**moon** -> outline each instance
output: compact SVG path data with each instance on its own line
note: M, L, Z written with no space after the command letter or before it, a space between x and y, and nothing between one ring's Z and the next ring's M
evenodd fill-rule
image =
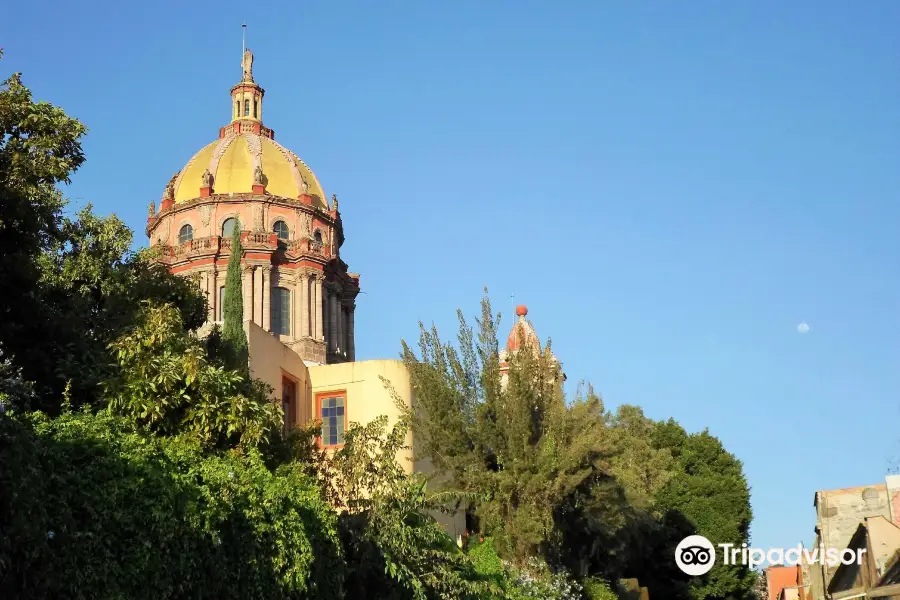
M804 322L801 322L797 327L797 331L801 334L805 334L809 332L810 328L808 324Z

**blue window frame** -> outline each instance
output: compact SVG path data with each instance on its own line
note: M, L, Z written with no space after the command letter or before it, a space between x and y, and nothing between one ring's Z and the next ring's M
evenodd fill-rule
M345 399L343 395L337 395L328 397L321 397L319 401L319 417L322 421L322 434L321 438L323 446L334 446L344 444L344 438L346 418L346 412Z

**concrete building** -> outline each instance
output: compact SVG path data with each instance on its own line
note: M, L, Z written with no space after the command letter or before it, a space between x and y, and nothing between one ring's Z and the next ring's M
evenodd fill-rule
M882 579L895 566L900 555L900 528L889 520L882 516L864 518L845 547L856 552L863 550L861 563L843 564L836 568L827 590L830 598L900 598L900 585L892 585Z
M853 549L866 549L864 563L855 569L842 565L829 566L823 563L809 565L810 583L810 596L812 600L848 598L887 597L892 596L874 596L865 588L882 587L894 577L900 575L900 567L896 564L900 543L900 476L887 476L885 483L817 492L814 501L817 517L815 530L816 548ZM899 589L893 593L900 594Z

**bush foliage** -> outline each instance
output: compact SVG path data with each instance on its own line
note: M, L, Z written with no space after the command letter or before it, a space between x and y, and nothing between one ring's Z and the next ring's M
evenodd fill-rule
M286 466L274 473L267 469L257 451L204 456L198 443L189 437L151 437L135 429L128 421L105 412L64 414L53 420L37 412L23 415L9 412L0 417L0 581L0 598L83 598L306 598L341 597L344 574L336 517L307 477Z

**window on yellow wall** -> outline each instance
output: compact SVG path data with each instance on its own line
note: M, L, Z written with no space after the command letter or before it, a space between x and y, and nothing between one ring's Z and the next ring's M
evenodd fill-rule
M282 383L282 406L284 414L284 429L286 434L290 430L296 420L295 408L296 406L296 385L294 381L288 378L283 376Z
M258 118L257 103L257 102L255 99L253 102L253 118Z
M250 115L250 101L245 99L244 104L244 116L246 117Z
M317 395L317 417L322 420L321 445L325 447L343 445L347 416L345 391Z

